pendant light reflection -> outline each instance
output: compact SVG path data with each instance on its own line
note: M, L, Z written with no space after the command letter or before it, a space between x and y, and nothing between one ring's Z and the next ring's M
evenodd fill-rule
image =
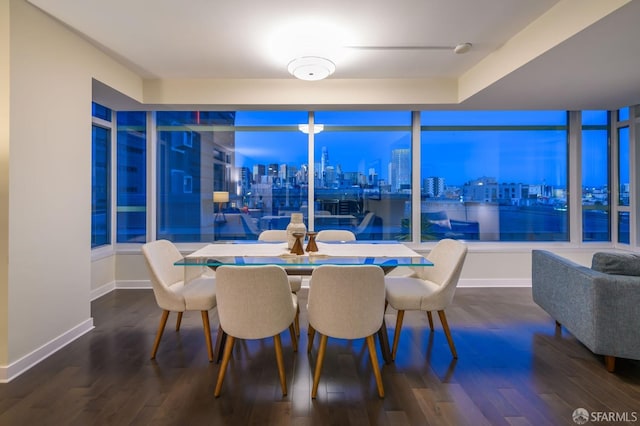
M324 129L324 125L322 124L315 124L313 127L313 134L317 134L323 131ZM306 134L309 134L309 125L307 124L299 124L298 127L300 131Z

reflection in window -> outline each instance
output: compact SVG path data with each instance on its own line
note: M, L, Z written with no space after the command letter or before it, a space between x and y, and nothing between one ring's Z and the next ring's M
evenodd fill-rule
M227 190L229 183L228 162L217 158L218 152L232 152L234 148L234 136L233 127L235 119L235 112L171 111L156 112L157 132L157 239L164 238L177 242L200 242L213 241L214 235L213 190Z
M629 206L630 198L629 200L630 192L630 168L629 135L629 127L618 128L618 171L619 193L619 197L618 204L621 206Z
M158 189L157 228L158 238L166 238L176 242L251 239L255 240L262 229L285 229L291 213L301 211L306 207L308 190L307 161L307 135L299 131L298 124L308 123L308 114L304 112L197 112L157 112L158 156L157 185ZM213 202L213 192L219 193L220 201Z
M567 180L567 114L563 111L428 111L421 114L421 241L447 238L490 241L568 241Z
M630 216L629 212L618 212L618 243L630 244Z
M411 113L407 111L393 112L361 112L316 112L314 121L323 126L323 130L315 135L314 170L315 197L314 201L315 215L314 230L333 229L347 229L356 233L356 239L385 239L411 240Z
M608 142L608 111L582 111L582 219L583 241L610 241L610 230L608 170L609 159Z
M118 112L117 117L117 213L116 221L117 231L116 241L120 243L129 242L145 243L146 239L146 112Z
M103 245L110 244L110 152L110 142L111 134L110 129L93 124L92 127L92 182L91 239L91 248Z

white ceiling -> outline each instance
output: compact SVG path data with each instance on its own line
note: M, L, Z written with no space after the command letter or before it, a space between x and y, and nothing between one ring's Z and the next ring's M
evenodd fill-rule
M319 54L334 60L337 70L331 79L366 79L459 78L510 41L520 32L560 1L556 0L327 0L320 2L293 0L188 0L180 2L176 0L28 0L33 4L68 25L145 78L152 79L212 78L219 79L288 79L287 63L296 56ZM611 108L640 103L640 4L640 0L633 1L483 88L461 102L460 108ZM469 53L458 55L451 50L363 50L343 47L349 45L390 47L395 46L453 46L462 42L470 42L474 45Z

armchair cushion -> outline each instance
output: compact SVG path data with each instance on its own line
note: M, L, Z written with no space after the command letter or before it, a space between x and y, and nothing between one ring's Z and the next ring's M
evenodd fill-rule
M626 253L597 252L593 255L592 262L592 268L593 270L609 274L635 276L640 276L640 256L636 254Z

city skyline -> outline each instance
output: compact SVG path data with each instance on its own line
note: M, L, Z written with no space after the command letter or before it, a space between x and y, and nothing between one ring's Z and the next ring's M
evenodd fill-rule
M492 176L503 182L518 182L545 183L556 186L566 186L567 177L566 160L566 111L505 112L501 111L482 112L440 111L423 113L422 126L431 125L421 132L421 176L444 176L451 185L461 185L482 176ZM319 163L322 147L329 147L331 164L341 166L343 170L356 171L366 174L373 164L382 180L389 181L386 165L391 161L391 152L395 149L411 149L411 137L405 112L384 113L385 121L379 124L367 114L335 113L317 112L316 123L324 123L324 130L314 136L314 162ZM296 165L308 164L308 135L300 131L236 131L237 166L253 163L284 163ZM583 131L583 185L588 186L602 186L608 183L608 170L595 166L607 155L606 130ZM239 126L273 124L273 113L238 112L235 123ZM279 124L292 126L297 122L307 122L306 113L296 112L284 113L278 112ZM585 115L584 124L601 123L603 112L595 111ZM387 127L383 130L377 130L383 125Z

